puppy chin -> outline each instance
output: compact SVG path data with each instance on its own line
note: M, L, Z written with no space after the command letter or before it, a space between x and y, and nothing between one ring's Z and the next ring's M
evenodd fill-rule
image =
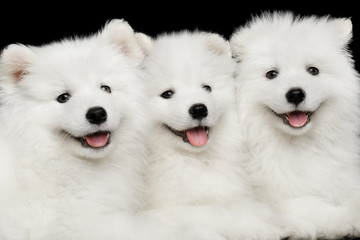
M113 147L113 143L110 144L104 148L99 149L93 148L85 148L79 144L73 144L69 143L72 141L68 141L68 143L65 143L69 153L76 157L80 158L96 160L97 159L101 159L107 157L111 151ZM77 140L72 140L75 141Z
M305 134L310 131L312 123L310 122L308 123L304 126L300 128L295 128L281 122L279 123L276 124L276 125L279 130L286 134L294 136L300 136Z
M156 133L158 137L159 136L160 136L157 140L161 141L160 145L176 149L176 151L180 151L191 152L196 153L201 152L206 150L211 142L209 138L208 142L205 145L201 146L193 146L189 141L185 141L183 137L176 135L163 126L161 132Z
M184 150L191 152L198 153L205 151L208 147L209 146L209 142L206 144L202 146L194 146L189 143L187 143L183 142L182 146Z

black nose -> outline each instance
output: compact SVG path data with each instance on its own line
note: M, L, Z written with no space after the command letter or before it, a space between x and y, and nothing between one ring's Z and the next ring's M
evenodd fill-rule
M86 114L86 118L89 122L93 124L97 124L99 125L107 120L107 113L105 109L101 107L91 107Z
M294 89L290 89L286 94L286 97L288 102L297 105L302 102L305 98L305 93L302 89L298 88Z
M189 113L192 117L194 119L200 120L204 118L208 115L208 111L206 106L203 104L195 104L191 106L189 110Z

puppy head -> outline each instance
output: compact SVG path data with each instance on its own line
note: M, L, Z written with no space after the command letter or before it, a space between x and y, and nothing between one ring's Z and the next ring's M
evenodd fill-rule
M240 111L247 109L250 122L259 122L264 126L269 125L292 135L301 135L309 131L313 125L322 125L330 122L335 125L341 122L342 114L346 111L351 113L351 106L344 106L344 101L352 105L357 94L356 74L353 68L353 62L347 48L352 36L352 27L350 19L311 16L305 17L298 17L288 12L275 12L273 13L265 13L252 19L248 24L236 30L231 38L232 53L238 64L238 94L241 107Z
M104 157L111 151L115 137L123 126L142 115L139 102L144 94L138 67L143 58L142 51L138 46L132 29L124 20L111 20L98 34L85 38L65 39L61 41L39 47L27 46L17 44L9 45L3 52L1 56L1 72L0 85L2 89L1 97L3 106L8 112L8 121L15 136L26 138L28 142L43 146L56 145L62 152L86 158L97 158Z
M219 120L230 104L233 96L233 62L230 56L229 44L219 35L211 33L182 31L182 32L164 34L143 44L147 49L147 56L144 62L144 66L150 99L150 108L153 122L155 126L153 134L154 142L174 148L184 149L188 151L201 151L207 148L213 139L217 137L214 130L218 125Z

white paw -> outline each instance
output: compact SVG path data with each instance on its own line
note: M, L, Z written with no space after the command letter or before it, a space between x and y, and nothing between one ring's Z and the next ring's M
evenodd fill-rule
M318 229L317 232L317 238L324 239L341 239L345 237L353 237L354 235L354 227L350 224L348 222L344 222L346 223L340 224L336 227L332 228Z
M250 240L277 240L289 237L292 232L288 229L287 229L262 222L260 224L260 222L256 225L250 225L240 228L235 229L237 230L235 234L231 235L236 237L230 237L226 239L229 239Z
M316 229L315 225L309 222L303 221L299 219L296 219L296 221L292 221L282 227L284 229L280 232L282 233L281 235L282 239L298 240L300 239L315 240L316 238Z
M353 235L349 237L353 237L360 238L360 220L356 220L354 224Z
M226 238L219 233L211 229L202 227L197 225L191 225L193 226L188 225L184 225L177 230L177 234L176 235L172 240L226 240Z

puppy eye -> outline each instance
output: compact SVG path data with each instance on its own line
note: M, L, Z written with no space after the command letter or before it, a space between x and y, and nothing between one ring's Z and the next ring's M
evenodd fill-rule
M276 78L279 74L279 72L275 70L271 70L267 72L265 76L267 77L265 78L272 79Z
M203 88L204 89L209 92L213 91L212 90L210 86L208 85L204 85Z
M102 85L101 87L101 91L102 90L106 92L111 93L111 88L110 87L106 85Z
M309 74L314 75L318 75L319 73L319 69L315 67L311 66L308 66L310 67L306 67L308 68L306 69Z
M166 90L168 91L163 92L160 96L163 98L167 99L171 98L174 93L174 91L170 90Z
M67 93L64 93L62 94L57 97L57 101L60 103L66 103L71 97L71 95Z

